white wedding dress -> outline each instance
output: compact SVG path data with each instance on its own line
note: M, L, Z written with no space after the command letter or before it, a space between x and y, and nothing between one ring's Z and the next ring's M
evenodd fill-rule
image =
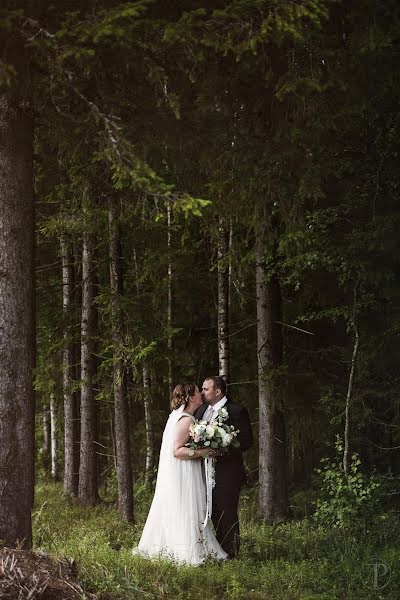
M170 413L163 435L155 493L142 535L138 545L132 552L148 557L162 557L194 565L200 564L208 557L226 559L227 555L218 542L209 520L204 528L203 526L206 510L206 494L202 474L202 459L183 460L175 458L173 452L175 427L180 418L186 415L195 420L193 416L185 413L182 406Z

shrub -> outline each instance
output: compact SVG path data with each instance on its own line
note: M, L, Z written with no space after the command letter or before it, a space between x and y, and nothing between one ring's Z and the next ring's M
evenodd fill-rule
M380 485L375 474L370 475L362 473L360 469L361 461L357 453L352 454L347 478L344 472L343 463L343 454L344 450L342 441L337 434L335 444L335 455L333 459L325 458L321 459L322 467L316 470L319 477L321 496L316 499L315 506L314 518L320 525L337 528L350 528L357 524L365 525L367 519L371 518L377 506L378 498L377 491Z

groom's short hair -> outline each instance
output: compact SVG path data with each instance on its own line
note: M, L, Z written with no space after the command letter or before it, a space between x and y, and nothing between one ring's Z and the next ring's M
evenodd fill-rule
M210 376L205 379L213 381L213 388L216 389L220 389L223 396L225 396L226 395L227 387L225 380L220 376Z

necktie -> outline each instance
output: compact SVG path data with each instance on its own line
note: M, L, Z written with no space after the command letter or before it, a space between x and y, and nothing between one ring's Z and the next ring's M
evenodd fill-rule
M214 415L214 411L212 406L210 405L209 405L206 410L203 416L203 420L210 421L211 421Z

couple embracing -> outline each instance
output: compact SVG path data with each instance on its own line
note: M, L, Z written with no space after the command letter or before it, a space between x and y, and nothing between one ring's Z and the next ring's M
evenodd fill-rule
M175 386L171 400L171 412L165 427L162 440L157 480L154 497L139 544L132 552L148 557L160 556L184 563L196 565L211 557L218 559L231 559L236 557L240 545L238 514L238 505L240 490L246 479L242 453L253 444L253 436L248 411L226 397L226 383L222 377L209 377L203 382L202 393L193 382ZM190 427L197 421L217 422L222 408L226 424L237 431L237 447L227 447L225 452L205 447L193 449L187 446L191 438ZM213 458L215 473L215 485L212 490L212 499L207 497L202 458ZM213 529L206 515L209 508L207 499L211 502Z

